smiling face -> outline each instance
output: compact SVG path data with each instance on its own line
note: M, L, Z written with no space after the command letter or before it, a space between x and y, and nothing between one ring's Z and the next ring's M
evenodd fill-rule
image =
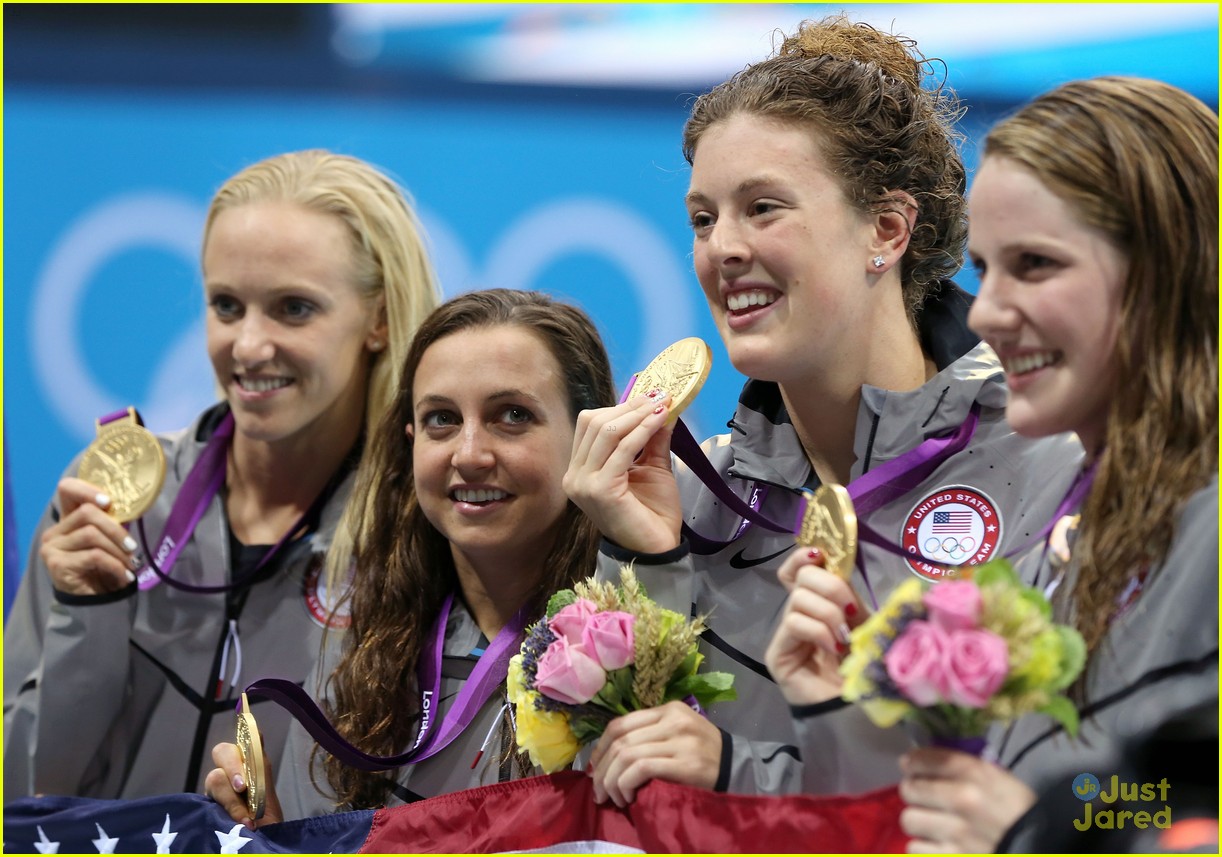
M251 203L223 210L214 219L202 257L208 309L206 327L209 354L218 380L233 411L240 442L352 443L363 420L370 351L380 348L385 335L375 303L360 294L355 284L350 238L343 223L336 217L286 203Z
M413 423L406 428L411 440L416 494L424 515L450 542L456 565L461 569L491 563L511 567L522 562L540 564L552 548L568 500L561 483L568 466L576 419L570 411L562 370L544 341L524 326L502 325L462 330L439 339L426 349L413 378Z
M880 290L872 289L867 267L874 232L871 220L850 204L834 177L828 172L814 135L808 128L755 115L735 114L705 130L694 151L687 207L694 234L693 253L696 274L735 369L753 378L778 381L830 370L862 353L856 340L869 332Z
M1121 293L1128 266L1125 256L1100 231L1082 223L1067 204L1018 163L1002 157L988 157L980 167L969 197L970 224L969 253L980 274L981 288L969 316L969 324L1000 355L1011 391L1006 417L1018 433L1028 436L1040 436L1065 431L1076 431L1089 452L1097 452L1104 440L1110 398L1116 381L1112 362L1119 328Z

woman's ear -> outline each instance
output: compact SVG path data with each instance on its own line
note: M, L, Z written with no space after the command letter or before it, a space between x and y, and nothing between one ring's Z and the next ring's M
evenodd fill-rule
M388 343L388 323L384 295L379 294L376 300L375 312L373 325L367 337L366 346L370 351L378 352L384 349Z
M911 195L903 191L892 191L887 195L880 210L873 214L874 237L871 246L872 253L865 262L868 273L883 274L901 261L907 248L918 214L917 203Z
M405 434L410 444L414 439L414 425L410 422L405 425Z

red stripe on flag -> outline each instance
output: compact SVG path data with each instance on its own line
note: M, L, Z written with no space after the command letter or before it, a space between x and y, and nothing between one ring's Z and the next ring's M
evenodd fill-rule
M530 778L454 793L376 813L361 853L488 853L542 849L567 843L601 842L648 852L728 852L787 853L904 852L907 839L898 827L903 805L895 786L858 796L817 797L805 795L774 797L731 795L659 781L652 782L638 792L636 801L625 809L594 803L591 779L584 773L568 771L552 775Z

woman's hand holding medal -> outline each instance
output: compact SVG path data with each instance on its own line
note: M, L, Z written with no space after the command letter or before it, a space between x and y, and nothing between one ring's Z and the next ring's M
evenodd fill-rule
M789 593L775 632L765 654L765 662L790 705L816 704L839 696L843 680L839 672L840 662L848 651L850 630L865 620L867 614L846 576L828 569L830 564L820 548L800 545L786 559L778 570L778 577Z
M670 445L674 422L696 395L710 372L711 353L704 341L690 337L668 347L635 378L628 401L614 407L583 411L578 418L571 462L564 479L564 491L587 514L606 538L625 548L640 553L663 553L679 546L682 517L680 497L671 466Z
M58 484L56 503L60 515L56 524L44 531L39 552L58 591L73 595L98 595L122 589L137 580L132 569L137 543L121 524L139 517L152 505L159 493L165 478L165 459L158 440L146 429L134 407L97 420L97 436L82 455L78 478L67 477Z
M663 391L650 391L654 396L640 395L614 407L584 411L578 417L572 457L562 484L567 494L590 518L606 538L623 547L641 553L663 553L680 543L681 508L678 488L671 468L670 449L671 428L665 425L671 397Z
M39 553L49 571L53 586L60 592L72 595L98 595L120 590L135 581L131 566L137 545L135 541L119 522L108 514L112 501L98 486L75 477L65 477L57 486L56 505L60 513L59 520L43 532Z

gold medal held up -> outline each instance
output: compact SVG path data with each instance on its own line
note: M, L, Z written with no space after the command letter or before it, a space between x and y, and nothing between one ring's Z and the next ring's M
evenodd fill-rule
M805 491L806 505L800 529L796 540L798 545L817 548L823 553L827 569L847 582L851 576L857 554L857 518L851 497L843 486L835 484L822 484L815 492Z
M650 362L648 366L637 375L631 392L636 395L644 394L654 389L663 389L671 395L667 424L673 423L695 398L708 376L712 360L712 351L706 343L698 337L688 337L669 346Z
M247 695L243 692L236 722L236 745L241 756L244 778L246 785L246 803L252 819L257 820L263 817L266 807L266 765L257 724L249 709Z
M111 498L109 514L122 524L142 516L153 503L163 486L166 468L165 456L155 436L140 424L134 408L128 407L128 416L103 425L99 420L97 427L97 437L84 451L78 474L79 478L102 488Z

